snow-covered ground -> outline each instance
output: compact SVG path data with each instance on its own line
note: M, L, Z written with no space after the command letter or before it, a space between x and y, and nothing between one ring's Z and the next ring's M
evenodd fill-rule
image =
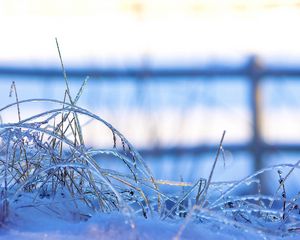
M244 228L237 223L237 226L214 223L215 224L201 223L188 223L180 235L182 228L186 222L166 221L162 221L155 217L146 220L141 217L136 217L132 220L134 223L134 228L129 224L129 220L119 213L107 214L101 214L94 216L87 221L81 222L68 222L47 216L29 212L25 219L20 218L2 229L0 239L9 239L39 240L43 239L60 240L80 240L95 239L108 240L113 239L118 240L125 239L140 240L161 239L198 239L209 240L226 239L230 240L235 239L283 239L283 236L270 234L265 236L260 232L250 228ZM285 237L284 239L299 239L299 235Z

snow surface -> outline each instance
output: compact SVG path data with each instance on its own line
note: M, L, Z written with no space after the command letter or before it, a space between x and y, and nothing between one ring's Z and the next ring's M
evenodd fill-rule
M0 239L12 239L39 240L43 239L60 240L74 240L99 239L103 240L110 239L171 239L175 239L179 231L186 222L182 221L181 222L163 221L154 216L152 219L145 219L141 217L137 217L133 218L134 228L132 228L128 220L121 213L101 214L95 215L87 221L79 222L69 222L53 217L38 213L31 209L27 211L23 211L24 216L16 216L13 222L10 223L1 229ZM274 236L272 235L266 236L254 231L250 232L237 226L202 223L195 224L188 222L179 239L209 239L211 240L218 239L283 239L281 236ZM285 239L299 239L299 236L290 236Z

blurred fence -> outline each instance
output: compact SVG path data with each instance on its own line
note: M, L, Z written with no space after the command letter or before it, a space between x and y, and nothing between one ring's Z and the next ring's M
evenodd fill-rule
M226 79L234 79L237 77L247 78L250 83L250 95L251 127L251 136L250 141L243 143L236 143L224 144L225 148L231 152L242 151L249 152L255 160L255 169L261 168L263 164L263 155L274 150L285 151L300 151L300 144L281 143L271 144L265 142L262 137L261 115L263 111L261 101L261 91L260 93L261 83L267 78L272 77L273 80L280 80L282 76L296 79L300 77L300 69L288 67L265 67L258 58L253 56L249 58L246 64L238 67L222 66L191 68L188 67L164 68L135 67L123 69L119 68L81 68L67 69L67 73L70 78L81 79L88 75L92 78L116 80L124 79L134 81L142 82L146 80L154 81L164 79L164 81L174 81L180 78L192 79L196 78L200 81L205 81L215 77L222 77L226 82ZM0 66L0 76L13 76L19 79L32 77L40 79L43 81L62 76L60 68L34 68L22 67ZM149 149L140 149L142 154L148 156L152 156L190 154L200 154L209 152L217 147L207 144L202 144L195 146L178 146L166 147L160 146Z

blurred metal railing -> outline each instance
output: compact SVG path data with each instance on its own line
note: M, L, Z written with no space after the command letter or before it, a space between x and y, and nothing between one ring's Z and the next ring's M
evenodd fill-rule
M142 68L135 67L123 69L119 68L66 68L68 76L77 79L82 79L87 76L94 78L100 78L114 80L119 80L123 78L140 81L152 79L153 82L158 78L163 78L166 80L175 80L183 77L187 79L199 78L199 81L206 80L211 77L227 77L233 80L237 77L248 78L251 83L250 95L250 105L252 116L252 136L250 141L244 144L224 144L227 150L234 152L237 151L248 151L255 157L255 169L261 169L263 162L263 154L274 150L281 151L300 151L300 144L274 144L270 145L263 141L261 131L261 112L260 85L264 78L271 77L275 80L280 80L281 77L285 77L300 78L300 68L282 67L264 67L257 57L252 56L245 65L238 67L219 66L192 68L185 67L167 68ZM63 72L58 68L36 68L22 67L0 66L0 76L12 76L20 78L27 78L31 77L44 79L47 78L61 77ZM145 155L161 155L166 154L170 155L191 154L201 154L212 150L216 146L206 145L185 147L179 146L169 148L141 149L141 153Z

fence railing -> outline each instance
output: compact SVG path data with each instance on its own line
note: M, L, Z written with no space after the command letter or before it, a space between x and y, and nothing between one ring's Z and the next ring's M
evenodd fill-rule
M235 79L234 77L240 77L247 78L251 82L250 87L250 103L252 126L252 136L249 142L242 144L224 144L227 150L234 152L237 151L246 151L251 153L255 160L255 169L261 168L263 163L263 154L274 150L283 151L300 151L300 144L274 144L270 145L263 141L261 125L261 113L262 115L260 87L262 81L267 77L272 77L273 80L280 80L281 77L290 77L295 79L300 79L300 68L282 67L278 66L274 67L266 67L260 62L259 58L252 56L244 66L234 67L223 66L201 67L185 67L163 68L135 67L123 69L119 68L76 68L66 69L68 76L77 79L82 79L88 75L92 78L116 80L129 79L140 81L152 79L154 81L159 78L175 81L180 78L184 78L188 79L199 78L199 81L205 81L210 78L215 77L222 77L226 82L226 78ZM28 79L31 77L45 79L50 78L61 77L63 72L58 68L38 68L22 67L0 66L0 76L11 76ZM168 154L172 155L189 154L200 154L210 151L217 146L207 145L197 145L199 146L186 147L178 146L170 148L140 149L141 153L145 155L159 155Z

